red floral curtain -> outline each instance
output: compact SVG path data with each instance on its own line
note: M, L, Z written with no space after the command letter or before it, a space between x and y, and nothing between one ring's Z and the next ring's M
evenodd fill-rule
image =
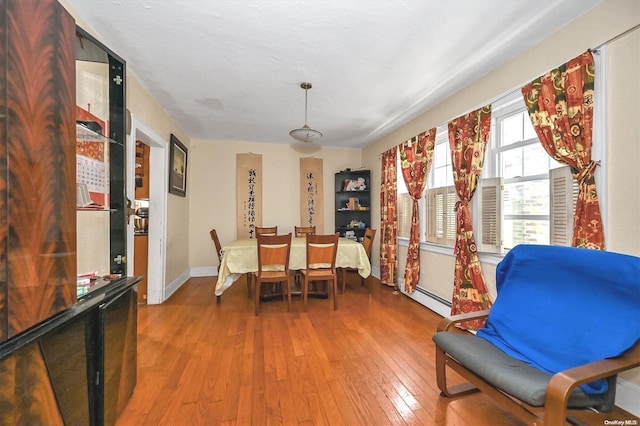
M423 194L427 178L431 167L435 142L436 128L421 133L415 138L402 144L400 148L400 158L403 177L410 196L413 201L412 209L410 236L404 280L404 289L410 293L414 292L419 280L420 270L420 228L419 201Z
M469 203L474 195L483 166L485 150L491 123L491 105L482 108L448 122L449 141L451 150L454 182L457 195L459 200L456 205L456 229L454 288L451 311L452 315L488 309L492 304L489 296L479 260L474 236L469 208ZM484 319L464 322L461 327L469 329L476 329L484 326Z
M382 164L380 196L381 210L381 222L380 226L381 230L380 247L380 268L381 282L389 286L397 286L397 146L382 154Z
M580 186L574 215L573 246L605 250L605 246L602 222L594 176L596 164L591 158L595 71L593 57L590 51L581 55L527 84L522 91L530 117L539 139L548 154L556 160L570 166L574 177Z

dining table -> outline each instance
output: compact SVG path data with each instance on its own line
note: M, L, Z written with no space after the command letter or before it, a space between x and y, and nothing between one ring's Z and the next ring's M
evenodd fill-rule
M214 295L219 296L244 274L258 271L257 247L257 239L238 239L222 247L222 260L219 267L218 276ZM352 268L357 269L360 276L367 278L371 272L370 261L362 244L349 238L339 237L336 258L336 268ZM293 271L306 268L306 237L292 238L289 263L289 269Z

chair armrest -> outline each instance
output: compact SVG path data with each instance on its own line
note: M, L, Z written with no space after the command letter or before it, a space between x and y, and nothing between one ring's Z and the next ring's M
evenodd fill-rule
M596 361L556 373L551 379L548 385L545 400L545 423L552 424L563 424L554 422L560 421L564 421L565 412L569 396L571 392L576 386L596 380L612 376L626 370L640 366L640 341L633 344L635 345L618 357L614 358L609 358Z
M437 331L448 331L452 327L463 322L470 320L482 318L488 316L490 310L482 310L478 311L455 315L448 317L443 318L438 325Z

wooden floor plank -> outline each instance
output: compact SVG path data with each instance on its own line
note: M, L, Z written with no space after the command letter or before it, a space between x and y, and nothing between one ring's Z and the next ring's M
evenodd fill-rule
M372 279L372 293L361 286L357 275L351 275L345 294L338 294L340 308L334 312L332 299L311 298L305 313L300 298L294 298L290 313L281 299L261 302L261 314L255 317L253 300L247 298L244 277L224 293L220 304L215 304L215 277L191 278L164 304L140 306L138 322L138 378L135 390L116 426L177 425L226 425L243 426L266 425L347 425L476 425L522 425L515 417L482 393L455 399L442 398L435 382L435 352L431 337L440 319L439 315ZM604 424L594 413L570 412L587 424ZM617 408L606 416L608 420L639 420ZM463 381L460 376L451 373L450 382Z

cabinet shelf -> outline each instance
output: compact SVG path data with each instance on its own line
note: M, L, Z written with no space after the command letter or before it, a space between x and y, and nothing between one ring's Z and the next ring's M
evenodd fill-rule
M343 237L347 236L358 239L362 238L367 227L370 227L371 217L370 170L345 170L335 174L335 232L337 232ZM353 189L345 190L345 188L364 188L362 189Z

